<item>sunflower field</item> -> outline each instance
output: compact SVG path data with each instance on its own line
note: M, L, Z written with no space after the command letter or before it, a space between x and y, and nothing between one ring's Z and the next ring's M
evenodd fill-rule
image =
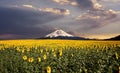
M0 73L120 73L120 41L103 41L85 40L49 40L45 39L47 40L1 40L0 43Z

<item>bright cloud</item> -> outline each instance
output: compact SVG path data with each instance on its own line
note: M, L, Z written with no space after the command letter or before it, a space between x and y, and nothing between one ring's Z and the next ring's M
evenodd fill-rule
M103 0L101 1L108 2L120 2L120 0Z
M77 6L78 5L76 1L77 0L53 0L53 1L62 5L67 4L74 6Z
M42 8L44 9L39 9L39 10L44 12L48 12L60 15L69 15L70 13L71 12L67 9L63 9L55 8Z
M69 2L69 0L53 0L54 2L62 4L68 4Z
M94 5L94 9L100 10L103 9L103 6L98 3L95 3Z
M31 5L23 5L24 7L33 8L35 8Z

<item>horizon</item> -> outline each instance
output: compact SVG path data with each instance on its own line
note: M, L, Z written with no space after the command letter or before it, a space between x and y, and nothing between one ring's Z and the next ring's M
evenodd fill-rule
M14 0L1 0L0 3L0 39L26 39L39 37L43 37L48 34L58 29L61 29L66 32L72 35L93 39L106 39L114 37L120 35L120 28L119 30L120 22L120 3L119 5L120 0L110 0L112 1L106 0L33 0L22 0L18 1Z
M63 30L62 29L59 29L49 33L50 33L42 37L32 37L32 38L7 38L7 39L1 39L1 40L17 40L17 39L20 40L20 39L24 39L25 40L25 39L37 39L37 38L46 38L46 37L51 37L52 36L52 37L60 37L60 35L59 35L55 33L56 31L61 30L64 32L64 33L61 33L62 35L64 35L64 33L67 34L66 36L61 36L61 37L69 37L72 36L72 37L80 37L80 38L84 38L89 40L91 39L92 40L93 39L93 40L96 39L96 40L105 40L105 39L111 39L111 38L114 38L120 35L119 34L108 34L106 35L106 34L100 35L100 34L97 34L97 35L90 35L90 34L88 35L88 34L82 34L79 36L69 34L69 32L66 32ZM54 35L57 35L57 36L54 36ZM52 35L51 35L52 34ZM68 35L68 36L67 36ZM70 36L69 35L70 35ZM4 36L3 37L4 37ZM51 38L52 39L52 38Z

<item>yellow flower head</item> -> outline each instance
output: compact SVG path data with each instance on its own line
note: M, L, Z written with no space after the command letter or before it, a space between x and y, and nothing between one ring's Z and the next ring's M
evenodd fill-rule
M71 54L72 57L75 55Z
M59 50L59 55L62 56L62 49Z
M39 56L38 58L38 62L41 62L41 58Z
M43 53L43 49L40 49L40 53Z
M17 46L16 50L20 52L20 50Z
M23 60L27 60L27 56L25 54L23 57Z
M120 65L119 67L119 73L120 73Z
M56 57L56 53L53 53L53 56Z
M118 54L116 51L115 55L117 60L118 60L119 55Z
M25 51L29 52L30 50L30 48L26 48L28 49Z
M47 68L47 73L51 73L51 67L49 65Z
M47 52L47 56L49 53L50 52Z
M47 58L45 54L43 57L44 60Z
M29 62L33 62L34 61L33 57L32 57L28 59Z
M24 53L24 49L22 49L22 53Z
M52 49L52 52L54 52L54 49Z

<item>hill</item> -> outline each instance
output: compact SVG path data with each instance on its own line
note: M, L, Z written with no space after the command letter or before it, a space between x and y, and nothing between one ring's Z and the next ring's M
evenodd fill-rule
M120 35L117 36L109 39L107 40L120 40Z

